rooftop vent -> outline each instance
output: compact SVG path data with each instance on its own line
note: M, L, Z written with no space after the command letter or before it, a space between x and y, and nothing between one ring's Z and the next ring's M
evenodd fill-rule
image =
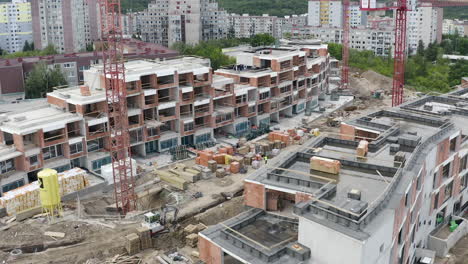
M348 198L355 200L361 200L361 191L357 189L351 189L348 193Z

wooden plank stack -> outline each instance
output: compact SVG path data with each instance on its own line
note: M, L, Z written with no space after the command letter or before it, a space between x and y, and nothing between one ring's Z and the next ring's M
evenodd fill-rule
M4 193L2 197L0 197L0 206L6 209L8 215L13 215L19 212L27 210L32 208L41 206L39 195L39 183L36 181L29 184L8 192ZM79 168L75 168L58 174L60 194L62 196L78 191L87 187L90 185L86 171Z
M149 228L145 227L140 227L136 229L140 240L141 250L144 250L152 247L152 243L151 234Z
M126 240L125 247L129 255L133 255L139 253L140 251L140 240L139 236L135 233L132 233L126 236L125 237Z

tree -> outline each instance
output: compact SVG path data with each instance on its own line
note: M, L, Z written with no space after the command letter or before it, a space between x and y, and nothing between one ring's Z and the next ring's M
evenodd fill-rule
M268 34L256 34L258 35L254 35L251 39L251 43L250 41L251 46L255 47L262 46L266 46L273 45L276 41L276 39L270 35Z
M452 86L458 85L461 83L461 79L462 77L466 77L468 74L468 61L462 60L458 60L457 62L451 65L450 64L449 78L448 76L449 81L449 85Z
M328 50L331 56L337 59L338 60L342 60L342 46L341 44L333 43L328 43Z
M58 52L54 46L53 44L48 44L45 49L42 50L41 54L42 56L53 55L58 54Z
M424 44L422 40L419 40L417 49L417 53L415 53L419 56L423 57L424 55Z
M88 43L90 44L86 44L86 50L87 52L91 52L94 51L94 44L92 43Z
M55 87L68 84L60 68L49 68L47 64L43 62L40 62L35 65L33 70L29 74L25 82L26 98L29 99L37 98L41 98L45 97L46 93L53 91L53 87Z
M30 45L30 43L26 40L23 47L23 52L30 51L34 50L34 47Z

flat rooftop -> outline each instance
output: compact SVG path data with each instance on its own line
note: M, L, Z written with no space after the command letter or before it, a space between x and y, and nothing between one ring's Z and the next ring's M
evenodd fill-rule
M82 120L82 118L76 114L68 113L51 106L47 106L31 110L10 114L6 114L0 117L0 129L5 132L13 134L26 135L37 131L42 128L45 132L62 128L64 128L67 123Z
M462 140L466 140L468 131L468 99L462 96L468 94L468 89L441 96L428 96L406 103L399 107L388 110L382 110L342 123L354 127L351 138L344 135L324 132L320 137L311 139L294 152L285 152L249 176L246 181L263 184L266 189L281 190L290 193L304 192L312 195L315 199L297 204L294 209L294 213L328 226L360 240L366 239L376 228L372 221L390 212L386 208L396 208L399 194L404 193L409 184L417 174L420 168L416 166L420 161L439 141L458 130L462 131ZM341 165L338 175L310 169L310 161L311 157L317 157L340 161ZM369 141L369 151L365 158L357 156L356 149L362 138ZM351 190L359 190L361 199L354 199Z
M310 250L297 242L298 230L298 224L297 220L285 217L270 214L258 209L251 209L243 213L222 223L212 226L201 232L201 236L209 239L237 257L242 259L248 263L257 264L275 263L276 264L298 264L310 258Z

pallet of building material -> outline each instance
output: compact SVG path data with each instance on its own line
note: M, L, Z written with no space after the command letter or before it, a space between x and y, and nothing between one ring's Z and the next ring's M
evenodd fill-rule
M215 154L213 157L213 158L217 163L218 164L225 164L225 158L226 154Z
M275 140L274 143L274 149L280 149L281 147L281 142L282 144L281 140Z
M197 181L201 179L201 171L196 170L190 167L191 168L187 167L184 171L195 175L198 178Z
M250 150L248 146L243 146L237 149L237 153L242 154L240 155L244 155L248 153L249 153Z
M186 236L186 244L191 247L194 248L197 246L198 240L198 235L196 234L191 234Z
M168 171L187 181L191 183L193 183L197 181L197 176L193 174L186 172L178 170L172 169L171 169Z
M356 150L356 155L359 157L363 157L367 156L368 150L368 146L369 142L365 140L361 140Z
M231 163L232 156L228 154L226 154L225 157L225 163L223 164L228 165Z
M239 172L241 167L239 163L240 162L232 162L230 165L230 172L234 174L240 173Z
M172 173L165 171L160 171L156 170L155 173L160 179L173 187L174 187L180 190L186 190L188 187L189 182L180 177Z
M215 172L216 172L218 164L217 163L215 160L212 160L208 162L208 167L210 170L210 171L214 173Z
M152 242L151 235L150 231L148 227L141 227L137 228L137 233L139 237L140 240L141 250L144 250L152 247Z
M12 215L35 207L41 206L39 195L39 183L36 181L29 184L5 193L0 198L0 206L6 209L8 215ZM83 189L90 185L87 176L87 172L79 168L75 168L58 174L60 197Z
M224 178L226 174L225 170L223 169L217 169L216 172L216 177L219 178Z
M231 159L231 163L234 162L238 162L240 165L240 167L243 167L244 163L244 157L240 156L233 156Z
M129 255L133 255L139 253L140 251L140 240L139 236L136 233L132 233L126 236L125 237L126 242L125 243L125 247Z
M340 161L331 159L314 156L310 160L310 168L313 170L324 172L332 174L339 174L341 166L341 165Z
M249 153L245 155L244 158L244 164L247 165L251 165L254 158L254 154L253 153Z

